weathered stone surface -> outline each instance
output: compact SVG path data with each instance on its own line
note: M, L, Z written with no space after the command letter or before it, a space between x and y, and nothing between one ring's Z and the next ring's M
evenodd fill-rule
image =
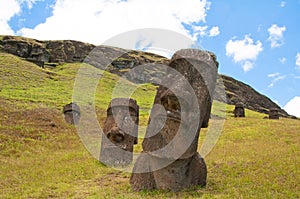
M66 63L78 62L82 62L85 58L95 46L93 45L77 41L69 40L64 40L60 41L46 41L45 44L46 48L49 53L49 61L47 62L56 63L61 63L68 62Z
M20 57L25 58L29 61L36 63L45 62L55 63L74 62L82 62L85 58L95 46L94 45L76 41L69 40L53 41L41 41L22 37L8 36L4 36L1 41L2 49L5 52L13 54Z
M102 138L101 142L100 161L108 165L113 166L123 166L132 163L133 153L132 155L134 143L137 144L138 129L138 125L139 107L136 101L132 99L124 98L116 98L111 101L107 110L107 117L105 122L103 131L104 135Z
M130 183L134 191L147 190L162 189L166 190L179 191L185 188L198 185L202 186L206 185L207 172L207 168L203 158L201 157L199 153L195 153L192 157L187 160L185 159L180 159L175 161L163 168L156 170L155 171L155 167L159 166L164 159L159 158L155 157L143 152L138 158L135 165L133 170L133 174L130 179Z
M63 111L65 119L66 122L72 124L78 124L80 119L80 110L79 106L75 103L74 104L73 102L68 104L63 107Z
M279 119L279 115L278 110L277 108L271 108L269 111L269 119Z
M288 113L284 110L282 109L275 103L266 96L259 93L251 87L248 85L231 77L224 75L219 75L218 78L217 82L216 91L214 95L214 99L231 105L235 105L237 103L241 101L244 102L244 108L245 108L262 113L267 114L269 113L269 109L274 107L278 108L279 114L282 117L290 117ZM225 99L222 95L222 85L225 90L226 97Z
M235 108L233 112L235 117L245 117L245 115L244 104L242 102L238 102L237 104L236 102Z
M64 63L83 62L85 59L96 47L95 45L72 40L57 40L43 41L17 36L4 36L0 41L0 50L21 57L38 64L39 66L43 61L48 67L49 63L55 66L55 63ZM97 56L102 57L102 60L109 60L109 62L102 62L98 60L89 62L90 64L100 68L106 67L111 64L107 69L111 72L121 75L120 69L128 68L147 63L164 63L168 62L168 59L161 56L145 52L140 55L140 52L132 50L130 51L124 49L106 46L97 46Z
M148 187L141 176L145 175L150 177L154 176L150 180L152 186L154 178L155 185L150 188L173 190L171 191L178 191L191 186L198 185L205 185L207 172L204 161L197 152L199 132L201 127L207 127L211 109L212 101L216 80L218 63L212 53L193 49L184 49L175 53L172 58L164 81L158 89L154 102L144 140L142 144L143 148L143 160L147 157L147 161L137 161L130 181L132 186L133 190L140 190ZM146 171L144 175L139 169L141 168L150 168L150 172ZM149 164L143 166L140 164Z
M31 60L43 62L47 62L48 60L49 55L46 49L45 48L45 44L41 41L27 38L10 36L4 36L1 42L2 48L2 50L8 53L13 54L17 56Z
M146 153L142 152L140 156L137 159L133 169L133 175L131 175L130 182L134 191L149 190L153 190L157 188L156 185L156 184L150 164L151 158L153 158L153 157Z
M206 184L207 172L206 165L203 159L197 152L193 156L187 159L179 159L175 161L166 167L155 171L153 171L154 178L156 183L156 188L159 189L170 190L175 191L179 191L183 189L198 185L203 186L207 185ZM157 158L152 158L152 164L155 164L154 161L157 161L159 165L161 160Z

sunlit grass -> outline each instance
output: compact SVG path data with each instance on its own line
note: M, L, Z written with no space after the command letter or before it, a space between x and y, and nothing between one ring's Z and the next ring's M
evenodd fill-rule
M0 166L0 198L299 198L300 169L300 121L282 118L275 120L263 119L266 115L252 111L246 109L246 118L234 118L232 111L235 107L214 101L212 112L214 116L210 121L210 126L225 119L216 145L205 157L208 169L207 187L203 188L197 187L175 193L164 191L144 191L136 193L132 191L129 183L130 173L125 173L106 167L93 158L83 145L74 127L65 123L61 110L64 104L69 103L72 99L75 76L81 64L66 64L59 66L53 70L45 70L8 54L0 54ZM156 89L153 85L147 84L138 86L120 79L120 91L115 95L122 97L128 94L120 92L132 87L134 91L131 96L137 100L140 107L140 124L145 128L148 120L149 111L152 105ZM103 122L106 114L107 105L112 97L118 76L104 72L98 84L95 97L98 119ZM210 129L201 129L199 145L199 150L208 134ZM139 138L139 144L134 151L141 151L142 138ZM140 129L141 135L145 129Z

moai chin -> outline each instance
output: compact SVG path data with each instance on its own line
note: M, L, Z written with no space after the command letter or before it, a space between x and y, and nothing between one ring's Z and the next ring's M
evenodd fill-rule
M142 144L143 151L136 161L130 181L133 190L138 191L145 189L147 190L158 189L177 191L196 185L206 186L207 169L204 160L197 151L198 141L200 129L208 126L212 102L212 95L214 91L216 82L218 64L215 58L215 55L209 52L193 49L183 49L175 53L170 62L167 74L175 74L169 78L165 78L168 86L160 86L157 91L147 128L145 138ZM178 71L177 76L173 71Z
M245 115L244 104L242 102L238 102L237 104L236 102L235 108L233 112L234 112L234 116L237 117L245 117Z
M138 131L138 127L139 107L137 104L136 100L129 98L116 98L111 100L107 110L107 117L104 124L103 133L101 144L100 159L101 162L109 166L125 166L131 163L133 158L133 148L134 144L137 144Z
M278 110L277 108L270 108L269 113L269 119L279 119L279 115Z
M63 107L63 111L64 117L66 122L74 125L78 124L80 119L80 109L78 105L75 103L73 102L68 104Z

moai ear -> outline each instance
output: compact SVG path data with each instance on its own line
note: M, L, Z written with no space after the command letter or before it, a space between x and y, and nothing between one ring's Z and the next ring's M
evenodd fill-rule
M205 112L204 111L205 115L201 126L201 128L207 128L208 126L211 113L212 101L210 97L208 100L208 101Z
M205 114L202 124L201 128L207 128L209 123L211 108L211 106L207 106L207 112L206 110Z

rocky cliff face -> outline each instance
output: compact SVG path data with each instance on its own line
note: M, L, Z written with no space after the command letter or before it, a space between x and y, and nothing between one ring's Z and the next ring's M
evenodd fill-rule
M64 63L83 62L90 53L96 46L91 44L70 40L41 41L35 39L13 36L2 36L0 40L0 50L27 59L25 60L31 61L41 66L48 65L54 65ZM142 64L147 63L162 63L167 61L167 59L161 56L150 53L142 53L138 51L131 51L127 54L128 50L113 47L103 46L98 46L96 50L98 55L100 54L109 59L113 57L119 57L117 60L113 60L111 69L119 69L131 67Z
M152 79L163 77L164 73L155 67L150 70L145 70L141 67L136 72L126 76L126 72L130 69L142 64L155 63L164 64L168 64L169 60L164 57L150 53L132 50L129 51L124 49L106 46L99 46L96 48L98 56L100 54L108 59L101 59L99 62L89 61L89 55L96 46L94 45L77 41L68 40L52 41L41 41L22 37L10 36L2 36L0 39L0 50L21 57L38 65L43 67L45 65L54 66L65 62L69 63L76 62L83 62L84 60L97 67L102 67L99 65L104 65L109 64L107 70L118 75L125 75L131 82L139 83L154 80ZM214 98L219 101L234 105L238 102L243 102L248 109L267 114L270 108L279 108L279 114L284 117L291 117L275 103L273 102L267 97L259 93L249 86L239 81L224 75L219 75L215 94ZM221 92L225 90L225 96ZM112 60L107 62L104 60ZM117 59L111 59L117 57Z
M290 117L287 113L287 112L282 109L275 103L266 96L263 95L259 93L251 87L248 85L240 81L236 80L231 77L224 75L219 75L217 85L217 87L214 98L219 101L225 102L225 103L229 104L234 105L239 102L241 102L244 104L245 108L259 112L267 114L269 113L269 109L274 108L278 109L279 111L279 115L283 117ZM222 95L222 89L221 91L222 86L225 89L226 97L225 99Z
M8 36L4 36L1 41L0 44L3 51L7 52L34 62L39 63L51 63L74 62L82 62L87 54L96 46L89 44L76 41L65 40L59 41L41 41L22 37Z

